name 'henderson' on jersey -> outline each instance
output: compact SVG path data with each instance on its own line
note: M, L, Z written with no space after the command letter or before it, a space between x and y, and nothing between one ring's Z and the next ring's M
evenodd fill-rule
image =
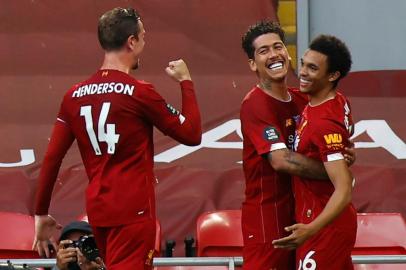
M121 83L111 82L111 83L89 84L84 85L79 87L77 90L73 91L72 96L73 97L81 97L86 95L103 94L111 93L124 94L132 96L134 91L134 85L125 84Z
M40 178L41 185L37 194L52 194L52 189L59 166L52 165L62 159L72 142L76 139L89 180L89 184L86 191L86 205L89 221L96 226L113 226L132 223L143 217L155 216L155 202L154 189L155 177L153 171L153 130L154 126L163 133L186 145L196 145L200 143L201 137L201 121L192 80L185 80L180 82L182 98L182 111L173 110L156 90L152 84L135 79L127 74L114 70L100 70L86 81L72 87L64 96L55 126L59 133L54 138L59 138L50 141L50 147L58 145L56 155L51 155L43 164L44 169ZM36 208L36 214L47 214L50 202L50 196L38 196Z

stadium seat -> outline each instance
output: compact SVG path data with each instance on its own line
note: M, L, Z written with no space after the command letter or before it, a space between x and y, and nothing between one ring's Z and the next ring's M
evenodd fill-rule
M162 236L161 229L161 225L158 219L156 219L156 232L155 245L155 249L157 252L157 254L160 254L161 252L161 234ZM77 219L81 221L85 221L88 222L88 218L87 214L81 214Z
M217 257L242 256L243 240L241 228L241 210L219 210L221 211L209 212L200 215L197 221L197 229L196 233L197 237L197 256L213 256Z
M202 214L197 221L197 256L211 256L215 257L242 256L242 245L241 222L241 210L221 210L223 211L210 212ZM154 270L227 270L229 266L163 266L161 267L155 267Z
M0 258L7 259L20 259L39 258L37 251L32 251L32 246L34 238L34 218L31 216L18 213L6 212L0 212Z
M401 214L397 213L359 213L357 217L358 224L357 237L354 249L351 255L406 255L406 224ZM355 270L398 270L406 268L405 264L355 264Z
M357 237L354 249L352 253L354 255L406 255L406 224L401 214L397 213L359 213L357 217L358 224Z
M200 215L197 221L196 238L197 236L197 256L224 257L242 256L242 252L243 242L241 230L241 210L219 210L221 211L208 212ZM156 270L224 270L228 269L228 266L170 266L166 267L155 267Z

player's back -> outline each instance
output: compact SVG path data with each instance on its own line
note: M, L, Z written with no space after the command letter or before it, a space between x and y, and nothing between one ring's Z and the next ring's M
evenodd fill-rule
M67 123L77 140L80 151L90 182L86 193L87 197L87 209L90 222L99 225L113 225L133 221L135 213L153 215L153 184L154 178L152 170L153 166L153 146L152 137L153 125L146 115L147 105L143 97L149 94L152 88L149 84L138 81L126 74L115 70L100 70L90 78L69 90L65 96L58 119ZM101 217L107 217L106 212L112 214L112 219L107 221ZM96 214L103 208L104 215ZM114 210L121 207L120 211ZM132 202L131 206L126 204Z

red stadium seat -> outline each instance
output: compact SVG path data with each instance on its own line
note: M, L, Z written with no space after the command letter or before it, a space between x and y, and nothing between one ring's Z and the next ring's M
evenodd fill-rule
M0 212L0 258L9 259L39 258L37 251L32 251L32 246L34 238L34 217L18 213L4 212Z
M406 224L401 214L397 213L359 213L357 217L358 225L357 237L354 249L352 253L354 255L406 255Z
M243 242L241 228L241 210L220 210L222 211L208 212L200 215L197 221L197 256L226 257L242 256L242 252ZM156 270L227 270L229 266L168 266L166 267L155 267Z
M401 214L397 213L359 213L357 218L358 222L357 238L352 255L406 255L406 224ZM355 270L400 270L406 268L405 264L358 264L353 266L355 266Z
M218 257L225 256L225 257L232 256L241 256L242 252L241 216L241 210L221 210L223 211L210 212L203 214L198 218L197 225L197 256L214 256ZM154 270L227 270L229 266L163 266L161 267L155 267Z
M197 256L218 256L222 257L237 256L242 256L243 240L241 228L241 210L222 210L218 211L205 213L200 216L197 221Z

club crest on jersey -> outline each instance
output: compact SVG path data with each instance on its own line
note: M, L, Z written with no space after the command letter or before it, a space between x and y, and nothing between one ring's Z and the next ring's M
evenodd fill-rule
M174 115L178 115L181 113L171 105L170 104L166 104L166 106L169 112Z
M300 122L301 118L301 115L296 115L292 117L295 122L296 125L298 126Z
M263 134L264 138L269 141L274 142L279 140L279 136L280 136L276 128L275 128L271 126L265 128Z

